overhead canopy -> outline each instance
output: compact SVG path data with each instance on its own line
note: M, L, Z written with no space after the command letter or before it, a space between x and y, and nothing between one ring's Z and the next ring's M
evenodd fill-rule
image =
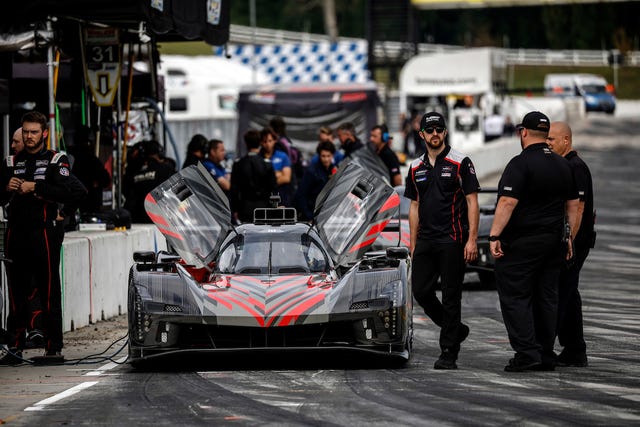
M110 26L137 32L141 22L145 22L147 31L160 40L191 40L200 39L212 45L223 45L229 40L230 9L230 0L165 0L161 1L143 0L23 0L11 3L11 8L0 15L0 33L6 38L8 34L18 34L41 27L49 17L54 17L59 21L78 21Z

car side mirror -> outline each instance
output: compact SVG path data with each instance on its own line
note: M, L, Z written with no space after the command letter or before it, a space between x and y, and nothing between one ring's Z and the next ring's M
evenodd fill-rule
M138 251L134 252L133 257L134 262L139 263L153 263L155 260L156 255L154 251Z
M404 259L408 257L409 255L409 249L406 247L402 246L399 246L395 247L388 247L386 250L386 254L388 258L393 259Z

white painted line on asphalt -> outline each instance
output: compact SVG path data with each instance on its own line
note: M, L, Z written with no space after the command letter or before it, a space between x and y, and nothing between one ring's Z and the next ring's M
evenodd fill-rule
M640 388L636 387L626 387L614 385L588 382L570 382L569 383L588 389L598 390L604 393L633 401L640 402ZM640 420L640 416L634 414L634 419Z
M56 402L60 400L73 395L98 383L98 381L88 381L79 384L71 388L46 399L40 401L31 406L24 409L24 411L38 411L43 410L45 406ZM106 371L113 369L123 363L128 357L124 356L114 362L110 362L100 367L96 370L85 373L83 376L97 376L101 375Z
M43 410L45 406L56 402L73 395L98 383L98 381L90 381L81 383L69 389L55 395L46 399L40 401L36 403L32 406L25 408L24 411L38 411Z
M618 245L609 245L609 248L612 249L633 254L640 254L640 248L632 247L634 246Z
M86 373L82 376L97 376L101 375L106 371L110 370L118 366L124 362L127 358L127 356L125 356L115 361L117 362L110 362L95 370Z

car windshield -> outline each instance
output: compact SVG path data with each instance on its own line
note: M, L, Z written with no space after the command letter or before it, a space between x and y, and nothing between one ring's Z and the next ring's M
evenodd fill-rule
M606 93L606 88L604 85L598 84L586 84L582 86L585 93L592 94L597 94Z
M269 274L306 274L327 272L329 265L327 256L317 243L306 234L274 233L249 233L242 235L236 235L222 250L217 261L218 269L221 273L228 274L262 275Z

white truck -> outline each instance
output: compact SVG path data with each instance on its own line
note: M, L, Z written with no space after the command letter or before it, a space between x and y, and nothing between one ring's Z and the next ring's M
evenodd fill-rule
M485 140L483 125L484 118L491 114L506 86L506 65L504 53L498 49L484 48L475 48L415 56L406 63L400 73L399 86L400 112L415 110L422 113L432 109L441 112L448 118L449 142L452 146L463 150L483 145ZM464 97L471 99L470 103L464 104Z
M607 82L605 78L599 75L580 73L575 74L567 73L559 73L557 74L546 74L544 82L545 95L553 97L579 97L584 101L585 112L596 111L600 111L610 114L614 114L616 106L616 99L611 86Z

